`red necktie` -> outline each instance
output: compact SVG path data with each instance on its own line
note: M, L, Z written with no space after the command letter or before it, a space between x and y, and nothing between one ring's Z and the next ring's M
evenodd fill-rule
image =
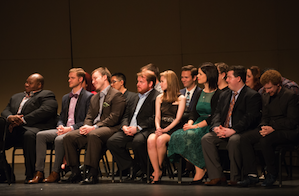
M235 92L231 101L230 104L226 120L224 124L224 127L228 128L229 127L229 123L231 118L232 112L235 104L235 100L236 96L238 93L239 92Z

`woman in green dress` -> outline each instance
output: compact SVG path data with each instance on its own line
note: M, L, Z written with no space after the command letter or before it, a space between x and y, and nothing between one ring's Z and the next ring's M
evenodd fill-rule
M218 72L217 67L212 63L208 62L203 64L198 70L198 76L197 74L198 83L204 85L204 87L200 94L197 98L198 99L197 103L196 108L194 108L187 123L183 127L183 129L180 129L174 132L171 136L168 147L168 156L171 161L175 161L178 156L176 155L180 155L195 166L195 174L193 180L190 184L201 184L204 176L206 172L205 166L205 162L203 156L201 144L201 138L208 132L209 132L212 114L215 111L219 96L221 91L219 90L217 85L218 79Z

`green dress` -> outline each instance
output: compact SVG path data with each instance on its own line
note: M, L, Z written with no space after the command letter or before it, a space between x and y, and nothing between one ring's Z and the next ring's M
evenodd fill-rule
M188 160L197 167L201 168L205 167L205 163L202 151L201 139L205 134L209 132L210 126L199 128L186 130L180 129L174 132L171 136L168 146L168 156L172 162L177 161L179 157L178 154L182 156ZM208 118L211 114L211 99L215 92L210 93L206 93L202 91L197 103L196 108L197 113L201 116L193 123L196 124Z

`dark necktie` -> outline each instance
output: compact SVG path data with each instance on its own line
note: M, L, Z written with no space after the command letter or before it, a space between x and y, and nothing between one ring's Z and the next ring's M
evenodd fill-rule
M78 98L78 94L76 94L70 93L69 96L71 99L73 97L77 99Z
M188 109L190 102L190 92L188 90L186 100L186 106Z
M238 93L239 92L235 92L231 101L230 104L226 120L224 124L224 127L228 128L229 127L229 123L231 118L232 112L235 104L235 100L236 96Z

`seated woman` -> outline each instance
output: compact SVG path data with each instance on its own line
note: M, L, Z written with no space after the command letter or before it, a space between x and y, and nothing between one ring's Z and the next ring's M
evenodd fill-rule
M166 154L167 148L166 144L169 142L171 134L180 127L180 121L183 115L184 109L185 109L186 99L183 95L180 94L179 80L174 72L170 70L160 73L161 77L160 84L162 89L164 92L156 97L156 105L155 110L156 112L155 117L155 121L156 131L150 135L147 141L148 151L149 157L153 167L154 171L152 175L153 179L152 184L159 183L162 176L162 170L161 172L162 164Z
M228 65L222 62L218 62L220 63L215 63L215 65L217 68L219 73L218 82L218 89L224 91L228 89L228 85L226 81L226 77L228 68Z
M247 69L246 81L246 85L252 89L256 91L259 91L260 88L262 88L262 84L260 82L261 72L258 66L253 66L251 67L249 68L251 69Z
M183 129L180 129L174 132L171 136L168 147L168 155L171 161L175 161L178 154L194 165L196 173L195 174L193 180L190 184L201 184L204 176L206 172L204 159L202 151L201 143L201 139L205 134L209 132L212 114L213 114L216 108L219 96L221 92L217 87L218 77L218 72L217 68L213 63L207 62L202 65L198 70L198 74L197 76L199 84L203 84L204 88L201 92L197 99L197 103L196 108L194 108L189 120L183 127Z

